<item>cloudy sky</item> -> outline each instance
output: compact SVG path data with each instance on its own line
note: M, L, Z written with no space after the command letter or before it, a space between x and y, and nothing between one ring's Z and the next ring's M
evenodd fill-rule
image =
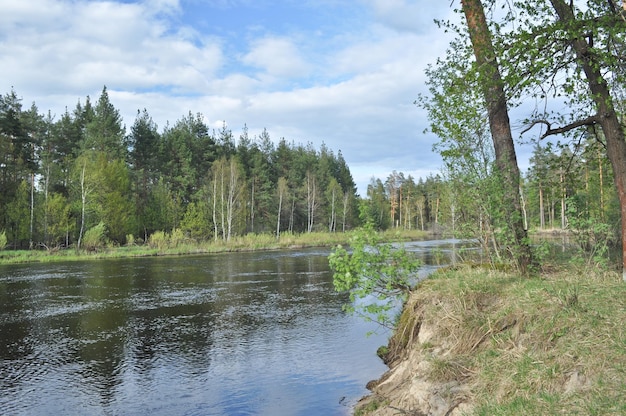
M202 113L208 125L217 129L225 122L237 138L245 123L253 136L266 128L275 142L282 137L296 143L313 143L317 149L323 142L335 152L341 151L363 196L371 176L385 179L394 169L420 178L439 171L442 160L430 150L435 139L422 133L427 126L425 114L413 104L419 93L425 91L423 68L444 53L448 41L432 20L454 18L450 1L412 0L4 0L0 2L0 93L5 94L13 87L28 108L34 100L42 113L49 110L58 117L88 95L95 101L106 84L112 102L120 111L128 128L133 124L138 109L146 108L161 130L167 121L173 123L189 112Z

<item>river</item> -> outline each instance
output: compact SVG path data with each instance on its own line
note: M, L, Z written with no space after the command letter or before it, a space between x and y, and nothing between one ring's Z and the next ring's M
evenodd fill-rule
M10 415L348 415L356 401L366 393L365 383L380 376L386 369L375 353L378 346L386 344L389 333L356 317L348 316L341 309L348 296L334 292L327 261L328 249L309 249L294 251L280 251L39 264L0 266L0 413ZM425 263L441 262L441 254L449 252L449 241L411 243L407 247L422 254Z

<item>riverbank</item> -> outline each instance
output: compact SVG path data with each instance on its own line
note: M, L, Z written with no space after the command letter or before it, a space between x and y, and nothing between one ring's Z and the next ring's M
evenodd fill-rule
M0 250L0 264L16 264L20 263L70 261L96 259L141 257L186 255L249 251L288 249L296 249L310 247L330 247L340 244L348 244L352 232L340 233L317 233L283 234L278 240L275 235L265 234L251 234L244 236L234 237L229 241L211 241L199 242L187 240L178 241L152 246L148 244L123 246L110 246L91 251L77 250L73 248L48 250ZM382 233L382 239L389 242L422 240L428 237L428 232L416 230L389 230Z
M385 357L390 370L379 379L368 384L372 394L359 402L355 411L356 415L529 415L552 414L609 415L626 414L626 400L623 395L626 384L626 288L619 274L591 269L573 269L569 268L542 273L539 277L524 279L513 274L489 270L462 268L439 271L420 284L406 304Z

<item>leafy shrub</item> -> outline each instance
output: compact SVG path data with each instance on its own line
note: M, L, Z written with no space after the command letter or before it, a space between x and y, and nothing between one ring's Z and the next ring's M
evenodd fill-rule
M169 246L173 248L177 247L181 244L182 244L185 238L183 231L180 229L173 229L169 237Z
M100 221L100 223L86 231L83 238L83 246L86 250L90 251L94 251L101 248L105 246L106 242L106 227L104 223Z
M4 250L4 249L6 246L8 241L6 236L6 232L4 231L3 230L0 234L0 250Z
M329 264L333 272L333 281L336 291L342 292L347 291L350 295L350 303L344 305L344 309L350 313L356 313L369 321L374 321L383 326L389 328L394 328L394 318L392 314L399 304L407 298L417 280L417 271L421 265L420 261L408 252L404 248L381 242L379 236L373 228L373 223L367 223L363 228L356 230L350 241L351 252L338 245L329 256Z
M155 248L161 250L165 250L168 246L168 237L165 232L161 231L156 231L148 238L148 243L151 248Z

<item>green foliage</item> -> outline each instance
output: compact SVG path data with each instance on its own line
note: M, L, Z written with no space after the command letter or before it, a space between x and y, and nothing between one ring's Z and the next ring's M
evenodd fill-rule
M175 228L177 229L173 229L169 236L168 246L172 248L174 248L178 247L184 242L185 238L184 232L179 228Z
M367 415L375 411L386 404L386 401L379 401L376 397L368 401L364 404L355 409L354 416L362 416Z
M148 245L152 248L156 249L160 251L164 251L168 249L175 249L179 247L184 243L185 239L185 235L182 230L177 228L178 229L173 229L171 233L169 233L162 231L157 231L150 235L148 241Z
M97 218L103 221L108 225L107 229L108 237L115 241L120 242L124 240L125 235L133 229L133 215L134 209L131 197L131 187L129 171L123 160L118 159L114 160L110 160L106 159L106 154L98 153L95 167L98 177L97 181L98 186L93 188L94 200L98 202L94 208Z
M29 189L30 187L26 180L20 182L14 198L7 204L6 211L6 215L8 219L8 224L12 232L10 236L11 239L15 244L25 246L27 241L29 240L29 220L30 216Z
M399 301L404 301L411 292L413 284L416 280L416 273L420 266L420 261L415 258L403 248L387 243L381 243L379 236L373 228L372 223L367 223L363 228L356 230L350 240L350 252L342 246L337 246L329 256L329 263L333 273L333 281L335 289L340 292L350 292L350 303L344 305L344 309L351 313L356 313L368 320L372 320L383 326L390 328L394 327L394 317L390 315L397 307Z
M185 236L201 241L220 235L226 240L248 233L267 232L281 227L295 233L308 230L307 207L298 191L304 184L307 170L317 178L317 193L312 205L316 212L315 225L321 228L326 212L334 231L338 222L344 231L359 225L354 212L356 187L343 157L324 146L318 151L311 145L297 145L281 139L278 149L266 131L252 139L243 134L238 145L226 124L216 132L211 130L200 113L189 113L160 131L146 110L138 112L135 122L127 133L119 112L110 100L106 86L96 103L87 97L55 121L50 112L45 116L39 113L35 105L23 112L21 100L14 91L0 97L0 163L6 174L0 177L0 229L6 230L8 240L17 248L38 242L48 247L57 247L62 243L81 244L85 230L101 221L106 224L106 237L117 244L124 244L130 234L146 239L157 230L167 233L180 228ZM282 175L290 188L284 195L281 217L277 219L278 197L275 191ZM221 158L224 162L217 189L213 187L210 174ZM334 189L336 197L327 202L321 190ZM31 183L32 178L39 178L39 183ZM217 190L218 196L207 192Z
M615 229L608 224L601 221L600 219L589 216L581 206L581 201L577 198L569 198L567 206L567 216L570 228L573 234L575 240L581 250L582 257L575 258L573 259L591 266L598 266L606 268L609 263L609 259L610 247L616 245L618 240Z
M46 225L45 229L46 233L45 244L50 247L59 245L63 240L67 232L72 231L75 227L75 223L71 221L71 206L69 205L66 197L57 193L51 193L46 200L44 210Z
M115 159L123 159L126 154L126 149L124 145L124 140L125 130L119 110L116 109L110 101L106 87L104 87L96 105L94 108L93 117L86 125L83 147L86 149L104 153L110 158Z
M106 245L106 227L104 223L100 222L95 226L87 230L84 235L83 240L83 246L85 250L90 251L95 251L102 248Z
M205 200L196 202L192 202L188 205L180 224L180 229L186 233L192 238L198 240L204 240L212 233L209 209Z
M4 231L0 232L0 250L4 250L7 244L7 239L6 232L3 230Z
M155 248L159 250L165 250L168 246L168 237L166 233L162 231L157 231L151 234L149 238L148 243L150 247Z

